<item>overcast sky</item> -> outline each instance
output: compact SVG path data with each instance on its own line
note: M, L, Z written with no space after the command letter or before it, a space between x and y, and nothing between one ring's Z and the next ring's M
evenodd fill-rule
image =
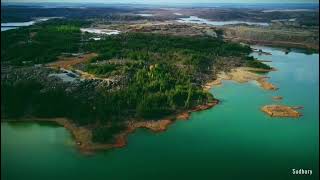
M163 3L167 4L174 3L318 3L318 0L1 0L1 2L63 2L84 3L139 3L148 4Z

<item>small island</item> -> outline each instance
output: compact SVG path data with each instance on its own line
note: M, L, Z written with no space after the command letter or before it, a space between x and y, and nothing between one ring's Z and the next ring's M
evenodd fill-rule
M300 112L296 111L297 107L292 107L281 105L266 105L261 108L262 111L272 117L279 117L294 118L298 118L303 115Z

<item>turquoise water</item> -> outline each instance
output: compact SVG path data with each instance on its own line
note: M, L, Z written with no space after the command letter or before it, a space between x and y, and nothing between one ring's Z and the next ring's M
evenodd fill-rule
M99 180L148 179L165 180L169 179L204 180L214 179L223 180L243 179L248 180L273 179L277 180L294 179L318 179L319 147L319 105L318 101L319 97L319 67L318 54L308 55L296 52L291 52L286 55L282 51L272 48L263 47L264 51L272 52L272 56L262 56L254 55L264 60L273 60L270 64L279 70L269 73L270 81L280 88L277 92L262 90L256 83L239 84L228 81L224 81L222 86L211 90L215 97L221 100L221 104L209 110L193 113L189 121L179 121L174 124L164 133L151 133L147 130L142 129L129 136L129 143L127 147L110 151L101 152L91 156L82 155L74 148L71 136L63 127L33 123L1 123L1 178L9 180L30 180L68 180L72 179L85 180ZM277 103L271 98L276 95L283 96L282 104L304 106L303 117L296 119L269 118L259 110L263 105ZM313 176L295 176L291 174L292 169L313 169Z

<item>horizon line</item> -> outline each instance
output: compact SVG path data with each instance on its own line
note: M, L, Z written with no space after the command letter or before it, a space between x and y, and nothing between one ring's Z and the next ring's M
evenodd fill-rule
M319 0L318 2L277 2L254 2L256 3L248 2L225 2L227 3L223 2L187 2L176 3L168 2L154 2L147 3L141 2L110 2L112 3L104 2L65 2L61 1L51 2L37 2L29 1L25 2L17 1L8 2L4 1L5 2L1 2L1 4L8 4L12 3L19 4L29 4L27 3L40 4L46 3L50 4L57 3L80 4L319 4Z

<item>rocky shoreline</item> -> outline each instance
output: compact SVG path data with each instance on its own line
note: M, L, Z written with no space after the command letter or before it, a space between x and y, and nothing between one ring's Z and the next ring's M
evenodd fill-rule
M119 148L123 147L127 145L127 138L129 134L134 132L136 129L141 128L149 129L153 132L162 132L166 130L174 121L179 120L188 120L191 112L201 111L211 108L220 102L215 99L206 104L197 106L187 111L180 112L176 114L160 120L152 120L144 121L130 120L126 122L127 127L125 131L124 131L119 134L115 135L115 143L110 144L96 143L92 142L92 133L90 127L82 127L77 125L70 120L62 117L58 118L41 118L33 117L23 118L16 120L12 120L2 119L2 121L7 122L54 122L63 127L67 129L72 135L75 141L76 146L79 151L84 154L91 154L97 151L102 150L106 150L114 148Z
M98 150L104 150L114 148L120 148L126 146L127 142L127 136L131 133L133 133L136 129L141 128L149 129L153 132L161 132L166 130L174 121L179 120L188 120L191 112L202 111L211 108L220 102L219 100L215 99L206 104L197 106L190 110L186 111L180 112L176 114L160 120L155 120L141 121L131 120L126 122L127 126L126 130L115 136L115 144L103 144L93 143L90 138L80 138L83 137L90 137L88 136L81 136L72 128L68 128L68 126L64 125L67 129L71 131L75 138L75 140L81 143L77 143L78 147L81 152L89 153ZM275 69L268 70L264 69L253 68L245 67L240 67L233 69L227 73L223 72L219 74L217 79L206 84L203 87L204 90L209 91L212 87L217 86L222 84L221 80L232 80L240 83L244 83L253 80L259 83L262 88L268 90L277 90L277 87L265 80L269 77L259 75L249 71L260 72L266 72L275 71ZM86 134L85 132L82 133Z
M262 88L266 90L270 90L274 91L278 89L276 86L266 80L270 77L260 75L252 72L268 72L277 70L275 69L274 68L270 70L253 68L245 67L240 67L233 69L227 73L223 72L219 74L217 79L211 82L207 83L204 87L204 89L209 90L211 86L218 86L222 84L222 80L231 80L240 83L245 83L251 81L256 81L260 86ZM261 111L267 114L272 117L275 117L298 118L302 116L302 114L296 110L303 108L304 107L297 106L299 107L292 107L281 105L266 105L261 108ZM281 96L275 96L274 95L273 100L281 100L284 98Z
M245 67L240 67L238 68L232 69L231 71L227 73L223 72L219 74L217 79L211 82L208 82L204 87L205 90L209 90L212 86L219 86L222 84L222 80L231 80L240 83L245 83L251 81L256 81L260 86L262 88L266 90L270 90L274 91L278 89L276 86L267 81L268 77L259 75L252 72L266 72L275 71L275 69L274 68L270 70L253 68ZM267 114L272 117L275 117L298 118L302 116L302 114L296 110L304 108L300 106L295 107L291 107L282 105L266 105L261 108L261 111ZM284 98L281 96L275 96L271 99L276 100L281 100Z
M133 133L136 129L141 128L143 128L151 130L151 131L156 133L166 131L169 126L177 120L188 120L191 112L201 111L212 108L213 106L218 105L219 101L215 99L206 104L197 106L188 111L184 111L160 120L137 121L133 120L125 122L127 123L127 129L121 133L117 135L116 135L114 144L99 144L88 141L89 143L85 146L80 146L79 149L83 152L93 152L97 150L105 150L113 148L119 148L123 147L127 145L127 138L129 134Z

